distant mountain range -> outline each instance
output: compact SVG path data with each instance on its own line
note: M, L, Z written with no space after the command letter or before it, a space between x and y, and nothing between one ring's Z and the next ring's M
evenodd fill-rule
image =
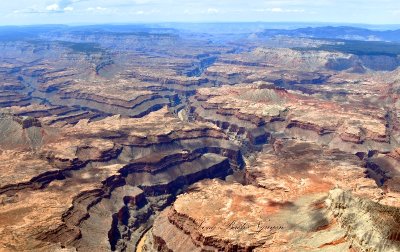
M298 37L316 38L327 39L341 39L352 40L375 41L400 42L400 29L396 30L373 30L362 28L353 27L347 26L341 26L337 27L331 26L325 26L323 27L311 27L288 30L289 29L267 29L262 32L258 33L259 37L281 36Z
M122 35L143 34L186 34L190 36L193 34L200 33L212 35L231 35L236 38L247 37L251 34L255 34L260 38L265 38L278 36L299 37L321 39L330 39L368 41L400 42L400 29L393 29L399 26L378 27L334 26L319 26L308 24L302 24L307 27L300 28L301 24L295 24L253 23L202 23L198 24L174 23L169 24L137 24L115 25L98 25L78 26L56 25L16 26L0 26L0 41L30 40L45 36L54 36L61 33L86 34L102 34L109 33Z

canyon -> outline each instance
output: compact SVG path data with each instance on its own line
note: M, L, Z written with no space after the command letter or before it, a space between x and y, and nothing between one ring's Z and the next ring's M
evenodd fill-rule
M289 30L268 29L257 32L230 33L228 29L217 33L193 31L191 26L170 28L154 26L106 25L102 26L83 26L15 27L0 30L0 138L0 251L317 251L400 251L400 45L393 38L398 31L382 32L326 27L317 29ZM370 41L360 35L380 37L386 41Z

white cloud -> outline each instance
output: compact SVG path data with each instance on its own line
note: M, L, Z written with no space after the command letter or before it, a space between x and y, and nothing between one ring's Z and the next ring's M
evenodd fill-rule
M155 2L157 1L149 0L134 0L133 2L136 4L145 4Z
M283 13L301 13L306 11L303 9L286 9L278 7L273 7L275 8L259 9L254 10L257 12L266 12Z
M41 10L43 11L38 10L38 12L57 12L61 13L66 12L70 12L74 10L74 9L73 5L77 3L82 2L89 1L87 0L58 0L53 4L49 5L45 7L45 11Z
M268 9L268 11L273 12L283 12L285 11L281 8L270 8L272 9Z
M215 14L219 13L219 10L215 8L208 8L207 11L207 13L211 14Z
M188 15L203 15L205 14L210 15L221 14L226 12L216 8L210 8L212 7L205 9L185 9L183 10L183 14Z
M150 9L152 10L139 10L134 12L134 14L139 15L149 15L157 13L160 13L160 10L154 9Z
M98 6L96 7L91 7L87 8L87 11L98 12L103 12L108 10L109 9L102 7Z
M60 10L60 6L59 5L55 3L55 4L48 5L46 8L47 11L58 11Z
M66 7L62 10L67 11L72 11L75 9L71 6L67 6L69 7Z
M367 0L235 0L113 0L5 0L1 1L0 15L0 23L4 24L13 23L37 23L102 22L117 22L155 21L159 22L168 21L262 21L268 22L283 21L303 22L312 21L359 23L399 23L400 11L400 0L383 0L377 1ZM151 9L160 10L159 14L150 13ZM353 9L357 9L357 16L354 13Z

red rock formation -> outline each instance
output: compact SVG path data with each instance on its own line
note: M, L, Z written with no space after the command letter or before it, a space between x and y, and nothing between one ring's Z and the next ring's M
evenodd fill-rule
M255 162L247 167L246 174L247 185L214 180L200 182L191 187L188 193L178 196L172 207L165 210L155 220L153 228L147 233L142 244L144 251L184 251L188 248L194 251L290 251L326 249L333 251L369 250L374 251L396 251L400 244L397 238L397 230L400 224L399 213L399 201L387 201L394 196L382 191L375 183L373 179L366 178L364 164L357 157L337 150L324 149L314 143L276 140L274 150L266 150L258 155Z
M43 138L41 146L33 152L22 152L18 150L2 151L0 156L3 160L0 190L2 202L0 216L4 221L1 233L2 239L1 246L2 250L15 250L34 249L47 250L57 246L76 247L85 250L107 250L113 248L125 248L137 239L151 222L151 217L157 209L165 207L166 203L171 202L176 194L185 187L204 178L224 177L232 173L240 164L240 150L225 139L225 135L214 126L203 123L184 123L177 118L170 115L165 108L140 119L125 119L118 116L111 117L95 122L81 121L74 126L65 126L60 128L46 127L47 132L57 132L51 137ZM147 212L138 215L135 209L145 207ZM108 242L108 232L114 233L112 242ZM104 221L95 220L101 216L108 216ZM127 224L131 219L140 218L133 224ZM131 192L141 190L136 198ZM129 235L123 234L124 230L131 230ZM23 128L17 119L16 126ZM92 243L93 239L99 240L97 244ZM34 122L31 127L38 127ZM19 162L13 162L16 157Z

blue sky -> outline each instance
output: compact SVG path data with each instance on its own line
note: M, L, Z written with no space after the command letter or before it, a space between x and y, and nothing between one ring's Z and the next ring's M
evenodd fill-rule
M347 23L388 24L400 24L400 0L287 0L277 1L271 0L1 0L0 11L0 25L25 24L82 24L105 23L170 22L229 22L233 21L244 22L260 21L267 22L324 22Z

